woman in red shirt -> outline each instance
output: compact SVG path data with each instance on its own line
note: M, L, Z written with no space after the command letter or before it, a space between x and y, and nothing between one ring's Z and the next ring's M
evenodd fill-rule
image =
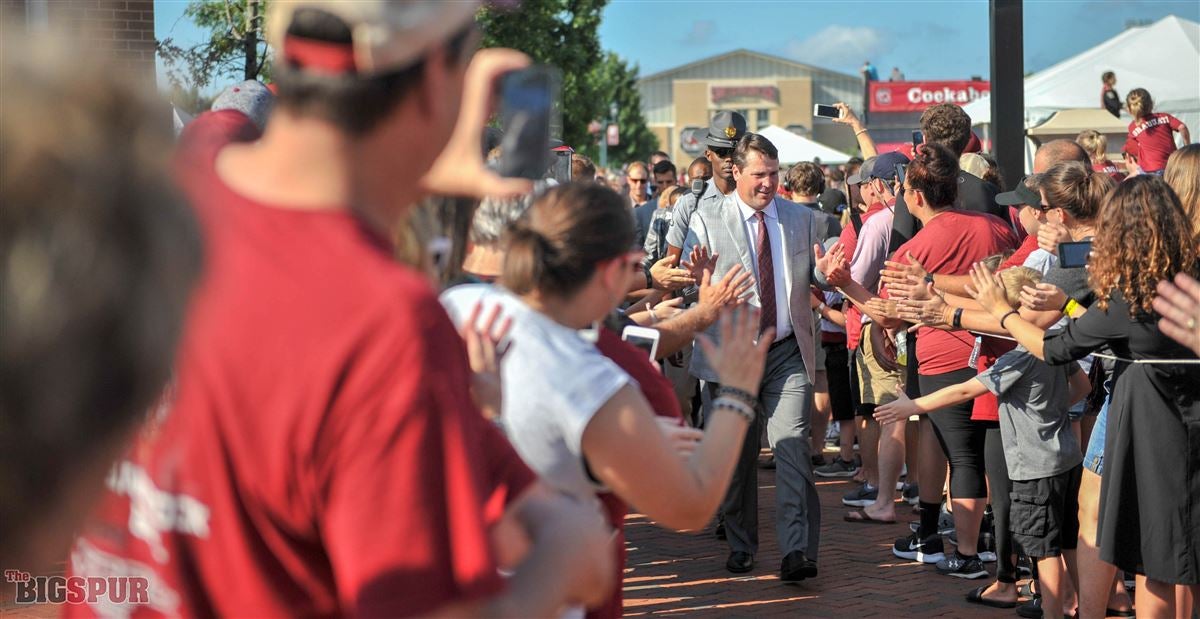
M1127 141L1136 142L1140 153L1139 164L1146 173L1162 174L1168 158L1176 149L1174 132L1179 132L1186 144L1191 142L1188 127L1181 121L1170 114L1153 112L1154 101L1146 89L1138 88L1129 92L1126 99L1127 109L1134 118L1128 128Z

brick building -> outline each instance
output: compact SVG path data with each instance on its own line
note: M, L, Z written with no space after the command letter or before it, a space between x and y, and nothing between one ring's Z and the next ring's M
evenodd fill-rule
M154 0L0 0L0 15L9 27L21 27L30 32L49 30L64 32L87 50L112 56L117 66L154 85L155 77Z

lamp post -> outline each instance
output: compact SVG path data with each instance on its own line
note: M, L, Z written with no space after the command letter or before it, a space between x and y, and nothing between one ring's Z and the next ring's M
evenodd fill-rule
M600 142L599 146L600 150L600 168L608 169L607 157L608 137L608 129L611 124L616 122L618 110L617 104L614 102L609 105L608 118L603 122L604 127L600 134Z

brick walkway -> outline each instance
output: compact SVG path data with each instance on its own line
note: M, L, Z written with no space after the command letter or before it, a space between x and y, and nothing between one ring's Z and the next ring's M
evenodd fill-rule
M841 505L841 496L855 485L849 481L817 481L822 505L822 535L818 578L787 585L781 584L777 575L782 558L777 548L774 527L774 470L759 470L760 548L752 573L733 576L723 568L729 550L724 542L714 538L711 526L696 534L677 534L658 527L641 514L630 514L626 521L629 555L624 584L626 616L663 615L697 617L758 617L769 616L858 618L863 617L1016 617L1013 610L992 609L966 603L965 592L991 581L987 579L969 581L938 575L933 568L896 559L889 550L895 538L909 534L908 521L916 518L907 506L897 508L899 524L882 526L846 523L841 519L848 508ZM993 575L995 564L987 564Z

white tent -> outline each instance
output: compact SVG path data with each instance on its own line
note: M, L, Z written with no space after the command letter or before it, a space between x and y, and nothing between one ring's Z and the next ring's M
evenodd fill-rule
M795 134L776 125L771 125L756 132L771 141L779 151L779 162L788 164L809 161L819 158L822 164L839 164L847 162L851 156L822 144Z
M1024 98L1026 127L1037 125L1057 110L1073 108L1100 108L1101 73L1111 70L1117 75L1117 90L1123 95L1133 88L1145 88L1153 95L1156 110L1171 113L1185 122L1194 133L1200 124L1200 24L1174 16L1167 16L1150 25L1128 29L1105 42L1028 77L1024 81ZM990 123L991 97L985 96L963 107L976 125ZM1125 124L1129 122L1128 114L1123 114Z

